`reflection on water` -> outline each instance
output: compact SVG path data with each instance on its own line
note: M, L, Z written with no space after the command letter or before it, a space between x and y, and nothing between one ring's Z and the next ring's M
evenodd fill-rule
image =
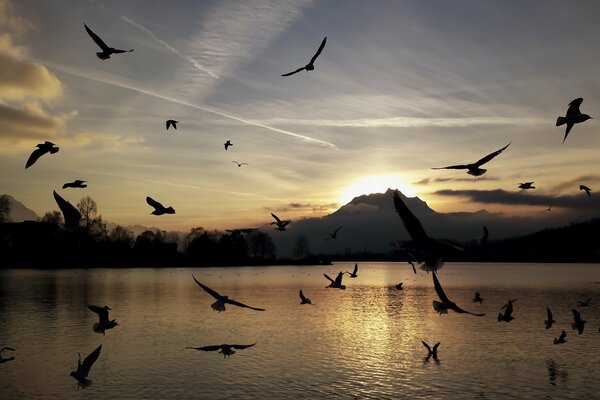
M447 264L438 275L448 296L459 305L488 314L481 318L455 313L438 316L431 306L436 297L431 276L421 271L416 276L407 263L361 263L359 278L344 280L347 290L325 289L329 283L322 274L352 269L354 263L344 263L332 266L188 269L16 271L0 271L0 345L16 348L15 360L0 365L0 381L3 398L185 398L194 399L257 398L458 398L591 398L598 397L600 365L594 360L600 349L600 305L599 266L591 265ZM213 312L209 305L215 300L194 283L191 273L208 286L235 299L266 308L266 313L231 306L223 313ZM89 374L94 385L81 391L69 374L77 365L77 352L87 354L102 343L102 352ZM88 304L109 305L120 324L102 336L90 330L99 317L87 308ZM257 345L235 353L231 358L215 357L214 353L185 349L226 343L253 344ZM578 299L593 298L588 307L578 308L588 325L581 336L570 329ZM517 298L511 323L497 323L498 311L508 298ZM440 363L424 361L428 353L420 341L432 344L441 342L438 352ZM543 329L547 306L551 306L556 321L550 330ZM563 328L569 333L567 344L556 346L552 344ZM313 306L300 306L299 289L312 300ZM485 300L482 306L472 301L477 290ZM402 291L393 287L400 281L404 282Z

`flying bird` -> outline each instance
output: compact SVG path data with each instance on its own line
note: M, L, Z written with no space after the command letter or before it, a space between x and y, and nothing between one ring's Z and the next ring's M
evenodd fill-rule
M481 306L484 300L484 298L482 298L479 292L475 292L475 297L471 300L474 302L479 302Z
M530 189L535 189L535 186L532 186L534 182L525 182L523 183L519 183L519 186L517 186L521 189L527 190Z
M77 180L63 184L62 189L71 188L86 188L87 186L88 185L84 183L87 181L81 180Z
M357 278L358 266L356 262L354 268L353 272L346 271L347 274L349 274L349 277L352 278Z
M396 285L395 286L396 289L399 290L403 290L403 282L401 282Z
M277 227L275 229L279 231L285 231L288 224L292 222L288 220L281 220L278 216L273 213L271 213L272 217L277 221L269 223L272 225L277 225Z
M214 297L217 301L211 304L211 308L217 312L226 311L225 304L229 304L258 311L265 311L265 309L252 307L236 301L231 299L227 296L223 296L206 286L201 283L193 276L194 281L204 290L209 294Z
M165 214L175 214L175 210L171 206L167 208L165 208L162 204L148 196L147 195L146 200L146 201L150 206L154 208L154 211L150 214L158 216Z
M584 327L586 321L581 319L581 315L580 314L577 310L573 309L572 310L574 318L574 323L572 323L572 328L573 330L577 330L580 335L583 333Z
M422 341L422 343L426 348L428 350L428 354L425 360L425 361L429 361L429 360L432 356L434 360L437 361L438 361L437 352L438 347L440 346L441 342L436 343L432 348L424 341Z
M96 52L97 57L102 60L108 60L112 54L118 54L122 53L131 52L135 49L127 50L122 50L107 46L103 40L97 35L85 24L84 25L85 29L94 42L99 46L102 51L100 52Z
M77 381L84 384L88 382L87 378L89 374L91 368L98 358L102 349L102 345L99 345L93 352L88 355L82 363L80 353L78 353L78 357L79 355L77 370L70 373L70 376L74 377Z
M438 296L441 301L433 300L433 306L434 310L440 314L447 314L449 309L458 313L466 313L475 316L480 317L486 314L477 314L464 310L459 307L447 297L438 279L435 270L432 274L433 278L434 286L436 292Z
M238 167L240 167L244 165L248 165L248 163L244 162L241 163L236 161L231 161L236 164L237 164Z
M583 102L583 98L577 98L569 103L569 106L565 117L560 116L557 118L556 125L557 127L566 124L566 129L565 134L563 140L563 144L574 124L584 122L589 119L593 119L589 115L581 113L579 108L582 102Z
M452 165L452 166L433 168L431 169L467 169L468 174L476 177L480 176L486 173L488 171L479 167L490 161L504 151L511 143L502 148L494 152L489 154L478 161L474 163L470 164Z
M58 192L53 191L53 195L56 202L59 208L63 215L64 219L64 224L66 228L78 228L80 223L81 218L81 214L78 209L69 202L56 193Z
M177 124L179 121L171 119L170 119L166 121L166 130L170 130L168 129L172 126L176 131L177 129Z
M500 312L498 316L498 322L505 321L505 322L509 322L515 318L513 316L512 318L513 308L513 304L517 299L513 300L509 299L507 304L506 304L500 309L505 309L504 313Z
M336 239L337 237L337 235L338 231L342 228L341 226L336 229L335 229L333 233L328 233L330 239Z
M88 308L94 313L98 314L99 321L93 324L93 328L94 332L99 333L105 334L105 330L111 329L118 325L115 319L111 320L109 318L109 310L112 310L106 305L101 307L94 305L88 305Z
M326 287L329 288L335 288L345 290L346 286L342 284L343 274L344 273L340 271L337 276L335 280L334 280L327 275L328 274L323 274L330 282L330 284Z
M5 347L0 350L0 364L10 361L14 360L15 358L14 356L5 358L2 355L3 352L8 351L17 351L13 348L9 347Z
M554 339L554 344L556 345L558 344L562 344L567 342L566 338L567 334L563 329L561 335L557 338Z
M44 143L36 145L37 149L32 152L27 161L25 167L26 169L33 165L40 157L47 153L54 154L58 152L59 148L53 142L45 141Z
M579 187L580 191L585 191L588 197L591 197L591 192L592 190L588 187L584 185L580 185Z
M585 307L589 306L589 304L592 299L593 298L588 298L587 300L583 301L577 300L577 301L581 307Z
M315 69L314 64L317 58L321 53L326 43L327 39L327 37L325 37L321 43L317 51L308 64L303 67L297 69L297 70L281 75L284 76L290 76L299 72L303 70L310 71L314 70Z
M548 306L547 308L547 320L544 321L545 325L545 329L547 329L551 328L552 324L557 321L553 320L553 316L551 311Z
M225 151L226 150L228 150L228 147L233 146L233 142L232 144L230 140L227 140L224 144Z
M299 304L312 304L311 300L303 295L303 293L301 289L299 291L299 296L301 300L301 303Z
M247 345L229 344L225 344L208 346L198 347L185 347L188 349L193 349L201 351L215 351L219 350L219 353L223 354L224 358L228 357L237 352L232 349L237 349L239 350L248 348L254 346L256 343Z

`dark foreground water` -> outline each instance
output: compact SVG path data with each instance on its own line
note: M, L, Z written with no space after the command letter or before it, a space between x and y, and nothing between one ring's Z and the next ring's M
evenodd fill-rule
M467 309L488 314L481 318L453 313L439 317L430 305L436 297L430 275L420 272L415 276L407 263L361 263L357 279L344 278L347 290L325 289L324 271L333 277L338 270L352 270L353 264L345 263L332 266L188 269L62 270L54 271L0 270L0 347L16 347L15 360L0 364L0 397L4 399L34 398L113 399L140 398L148 399L297 398L482 399L600 398L600 284L600 265L446 264L438 276L450 299ZM232 298L268 310L261 312L229 306L225 313L211 311L212 298L193 283L192 272L203 283ZM101 343L104 349L89 375L94 384L82 390L68 373L76 367L78 350L84 357ZM120 325L103 335L92 332L95 315L87 309L86 304L108 305ZM201 352L183 348L225 343L254 344L252 348L241 350L228 359L215 352ZM514 304L514 322L497 323L497 313L508 297L520 299ZM420 340L434 343L440 340L439 363L423 361L427 353ZM578 308L587 324L581 336L571 329L572 308ZM545 331L546 304L554 311L555 326ZM568 333L566 344L555 346L552 341L564 328ZM299 288L315 303L311 306L299 306ZM470 301L477 290L485 300L483 307ZM589 307L579 307L576 301L593 297ZM403 280L404 291L390 288Z

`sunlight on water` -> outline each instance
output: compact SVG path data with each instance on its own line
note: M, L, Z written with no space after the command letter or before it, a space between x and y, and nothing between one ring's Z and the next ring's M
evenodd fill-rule
M348 290L325 289L327 282L322 274L352 269L352 262L332 266L186 269L64 270L52 271L0 270L0 347L9 346L16 348L15 360L0 365L0 380L3 398L157 398L221 399L228 398L457 398L597 398L600 388L596 378L600 371L596 356L600 350L600 284L600 268L596 265L447 264L438 276L451 300L468 310L488 313L483 319L454 313L438 316L430 305L436 297L430 276L421 271L416 277L406 263L363 263L357 279L343 278ZM104 349L89 375L94 384L81 391L68 373L77 366L77 352L87 355L101 343ZM192 273L207 286L251 306L267 308L267 312L258 312L229 305L226 312L216 313L209 309L213 299L192 281ZM102 336L91 331L96 316L86 308L86 304L109 305L119 325ZM257 342L256 346L239 351L226 360L221 354L184 348L226 343L249 344ZM499 310L509 297L520 299L515 303L514 320L509 324L496 322ZM587 324L582 336L571 330L572 308L578 308ZM420 340L433 344L440 340L439 363L423 361L427 353ZM550 330L544 330L546 304L551 307L557 322ZM566 344L558 346L551 344L564 328L568 334ZM301 287L314 305L299 305L298 291ZM483 307L471 301L476 290L485 298ZM589 307L577 307L577 299L593 298ZM402 280L405 289L399 292L393 286Z

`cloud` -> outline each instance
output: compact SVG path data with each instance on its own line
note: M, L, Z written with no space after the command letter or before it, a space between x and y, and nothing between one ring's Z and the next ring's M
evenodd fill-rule
M551 188L551 192L562 192L567 191L572 192L579 189L579 185L585 185L590 186L596 183L600 183L600 176L594 175L587 175L585 176L581 176L577 178L557 184Z
M320 204L304 203L294 203L294 202L274 209L267 207L262 208L266 211L271 212L303 211L310 211L320 213L327 211L332 210L339 208L339 204L337 203Z
M12 6L8 0L0 0L0 29L10 32L14 34L20 35L32 28L32 24L30 22L23 18L14 14Z
M426 185L432 183L458 182L473 182L486 180L487 181L496 181L500 179L496 177L478 177L477 179L465 177L466 178L445 178L439 177L437 178L425 178L419 181L412 182L413 185Z
M0 104L0 141L2 149L9 145L16 145L33 140L50 140L66 133L66 120L72 115L67 115L51 116L44 112L37 103L26 103L17 108Z

